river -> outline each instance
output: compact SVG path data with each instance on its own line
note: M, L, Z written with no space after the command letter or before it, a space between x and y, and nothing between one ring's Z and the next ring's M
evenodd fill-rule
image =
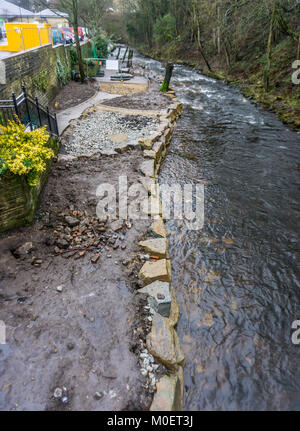
M185 66L175 66L172 84L183 105L183 114L175 129L174 135L160 174L160 183L203 183L205 187L205 225L201 231L189 231L185 223L168 220L167 227L170 237L170 256L172 261L173 279L181 311L178 333L186 356L185 379L185 410L300 410L300 372L299 359L300 347L292 344L292 322L300 318L299 235L300 169L299 134L287 129L274 115L255 106L241 94L237 88L207 77ZM144 63L148 69L163 74L162 64L136 53L135 60Z

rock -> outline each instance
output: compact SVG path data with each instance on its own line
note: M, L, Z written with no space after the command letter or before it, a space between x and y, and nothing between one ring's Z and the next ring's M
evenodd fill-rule
M97 400L101 400L103 397L104 396L102 392L97 392L94 394L94 398Z
M124 133L120 133L116 134L112 134L108 136L111 141L115 143L120 144L127 141L128 139L128 134Z
M161 217L157 217L157 218L152 224L151 229L154 235L160 237L166 238L167 234L166 236L165 226L162 218Z
M143 186L149 195L152 194L152 195L156 195L158 189L156 181L154 178L146 177L142 177L140 180L140 182Z
M170 282L170 277L167 268L167 261L164 259L153 262L146 262L143 266L139 274L139 277L143 283L143 287L157 280L159 281Z
M99 260L101 256L100 254L97 254L91 258L91 262L94 264L96 264Z
M61 249L67 249L69 246L69 244L67 240L63 239L58 239L56 242L57 246Z
M66 223L71 227L73 227L78 226L80 222L77 218L70 216L66 216L65 219Z
M180 311L176 295L174 287L173 287L171 283L170 287L171 299L172 299L171 306L170 314L169 319L170 323L174 328L178 323L180 315Z
M117 220L115 221L110 224L110 228L115 232L116 232L122 229L124 224L124 221L122 220Z
M170 315L172 299L171 296L169 283L159 281L155 281L155 282L137 291L142 294L146 294L150 297L148 300L150 307L156 312L163 316L168 318Z
M63 395L63 391L62 389L58 387L58 388L55 389L53 394L54 398L59 399L61 399Z
M143 175L147 177L154 178L155 174L155 172L154 168L155 168L154 164L154 160L150 159L152 160L147 160L143 162L140 166L140 171Z
M158 238L156 239L150 239L143 241L140 242L139 245L141 247L147 252L151 255L154 255L161 258L166 258L167 250L167 246L168 246L166 238Z
M129 145L126 143L122 143L115 147L115 151L120 154L127 152L129 149Z
M160 380L156 385L157 389L151 406L149 411L163 411L167 412L174 411L181 411L183 407L183 395L182 397L183 390L183 386L180 379L179 375L173 375L169 376L163 376Z
M166 366L169 370L173 371L177 371L177 358L175 344L174 333L174 329L170 324L169 319L166 318L157 313L153 317L152 327L151 331L147 336L147 347L149 351L156 360Z
M144 139L140 139L138 142L142 148L147 150L151 150L153 145L153 141L151 139L147 138L142 138Z
M73 342L69 342L67 345L68 350L70 351L74 349L75 348L75 344Z
M65 286L61 285L56 288L57 292L61 293L63 290L64 287Z
M20 258L24 257L28 254L32 252L33 248L33 246L32 242L28 242L26 243L25 243L21 246L16 249L13 253L15 257Z
M185 365L185 357L184 353L181 348L179 338L177 333L174 329L174 337L176 354L177 362L178 365L183 366Z
M143 154L145 158L156 159L156 152L152 150L144 150Z

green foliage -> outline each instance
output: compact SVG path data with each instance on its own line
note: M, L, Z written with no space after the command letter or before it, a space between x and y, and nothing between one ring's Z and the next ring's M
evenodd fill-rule
M40 91L45 93L47 90L47 78L48 72L46 71L42 71L33 78L32 81L33 86L39 90Z
M159 17L156 21L155 25L154 26L154 36L156 40L160 43L166 43L172 40L176 37L176 22L175 17L170 14L168 14L163 17Z
M57 64L56 62L57 77L59 84L61 87L67 83L69 81L70 77L70 68L69 63L67 60L65 65L63 64L59 55L57 55Z
M78 64L78 57L76 48L72 45L71 45L70 49L71 63L72 67L77 64Z
M94 42L97 55L98 58L108 58L108 49L109 41L104 37L99 35L94 38Z

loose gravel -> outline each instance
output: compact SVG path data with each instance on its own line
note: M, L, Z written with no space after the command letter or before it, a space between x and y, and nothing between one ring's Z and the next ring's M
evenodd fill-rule
M64 147L64 152L71 155L84 155L103 154L113 152L118 145L109 138L109 135L124 133L128 134L128 141L135 141L149 134L155 128L156 118L144 116L123 115L114 113L97 111L92 113L87 117L77 120L71 127L67 135L63 141Z

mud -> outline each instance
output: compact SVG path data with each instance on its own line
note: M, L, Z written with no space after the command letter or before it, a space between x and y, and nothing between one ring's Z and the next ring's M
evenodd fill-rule
M36 222L31 226L14 231L0 238L0 319L6 323L7 345L0 345L0 410L148 410L153 396L147 388L146 378L141 376L136 354L145 347L145 335L150 328L145 322L143 300L136 295L138 284L137 273L142 264L141 259L137 258L137 243L148 228L150 221L136 221L124 226L120 232L111 232L108 226L103 227L105 240L83 252L66 253L55 245L61 228L65 229L65 216L71 214L92 219L95 215L97 202L96 189L103 182L117 183L120 172L128 176L129 185L139 179L137 168L142 160L141 152L134 151L113 157L83 157L70 161L63 159L55 163L48 183L43 192ZM22 244L32 242L33 249L21 256L16 250ZM63 396L55 399L54 394L56 388L61 388ZM118 236L113 246L108 241L114 236ZM100 258L95 264L90 260L98 254ZM76 247L72 241L69 248Z
M83 84L79 83L80 82L71 81L62 88L59 93L52 102L50 106L51 110L58 112L79 104L80 104L95 95L98 90L99 84L96 79L90 78L88 82Z
M147 91L125 96L119 97L104 102L101 104L108 106L127 108L131 109L148 110L158 110L167 108L170 103L170 99L162 93L160 92L160 88L159 84L151 80Z

